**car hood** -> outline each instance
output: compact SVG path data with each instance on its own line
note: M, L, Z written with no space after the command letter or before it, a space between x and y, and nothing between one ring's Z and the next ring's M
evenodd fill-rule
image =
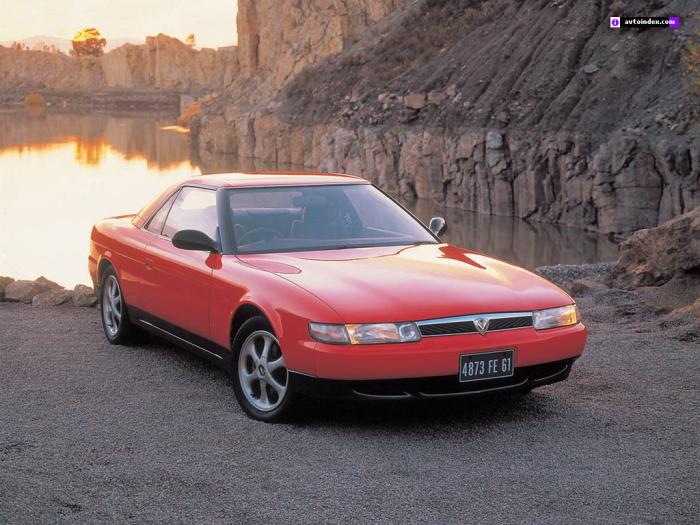
M331 307L348 323L418 320L480 313L528 311L566 305L574 302L565 292L546 280L526 270L487 256L445 244L433 244L401 247L360 248L306 252L245 255L238 256L242 262L279 275L315 295Z

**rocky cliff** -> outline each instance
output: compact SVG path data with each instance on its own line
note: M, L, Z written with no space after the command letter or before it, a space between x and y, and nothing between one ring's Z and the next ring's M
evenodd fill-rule
M700 204L700 130L697 99L685 91L680 58L700 23L691 17L697 4L691 0L615 2L615 12L607 2L562 0L523 2L504 0L335 1L287 0L280 2L239 0L240 79L205 106L191 136L204 160L212 152L226 152L283 165L291 163L315 169L344 171L365 176L386 189L407 196L429 197L468 210L554 222L587 229L619 233L654 226ZM614 30L609 27L609 15L621 14L682 15L682 29Z
M114 88L129 89L154 89L184 92L223 88L231 83L237 75L238 65L238 49L232 48L195 50L175 38L161 34L147 38L144 45L125 44L100 57L73 58L62 54L11 49L0 46L0 90L25 92L31 90L91 91Z

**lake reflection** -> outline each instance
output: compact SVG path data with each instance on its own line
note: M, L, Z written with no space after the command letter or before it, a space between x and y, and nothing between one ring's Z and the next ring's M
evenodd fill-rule
M0 111L0 275L31 279L43 275L66 286L90 282L87 270L87 245L92 224L103 217L135 212L156 194L176 182L204 172L283 168L222 156L208 157L204 167L190 155L186 134L163 128L173 124L175 117L93 113L49 113L33 117L21 111ZM587 262L615 259L616 246L604 237L553 226L527 223L518 219L482 216L452 209L440 210L435 204L421 201L409 205L425 221L435 214L446 215L449 227L447 241L530 267L561 262Z

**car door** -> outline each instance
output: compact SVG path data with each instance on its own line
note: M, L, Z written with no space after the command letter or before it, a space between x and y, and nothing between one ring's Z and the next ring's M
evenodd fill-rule
M171 242L173 235L180 230L189 229L201 231L214 239L218 239L218 225L216 209L216 191L211 189L187 186L182 188L174 198L160 232L155 234L146 249L144 288L145 303L144 308L150 319L146 320L175 335L186 338L190 333L209 339L209 299L213 267L211 259L216 257L207 252L178 249Z

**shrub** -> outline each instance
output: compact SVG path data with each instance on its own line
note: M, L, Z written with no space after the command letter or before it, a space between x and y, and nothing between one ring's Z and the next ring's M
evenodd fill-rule
M25 106L30 107L45 107L46 103L45 98L40 93L34 92L29 92L25 97Z
M188 128L191 118L199 113L201 109L201 101L196 101L188 107L179 117L177 121L178 125Z

